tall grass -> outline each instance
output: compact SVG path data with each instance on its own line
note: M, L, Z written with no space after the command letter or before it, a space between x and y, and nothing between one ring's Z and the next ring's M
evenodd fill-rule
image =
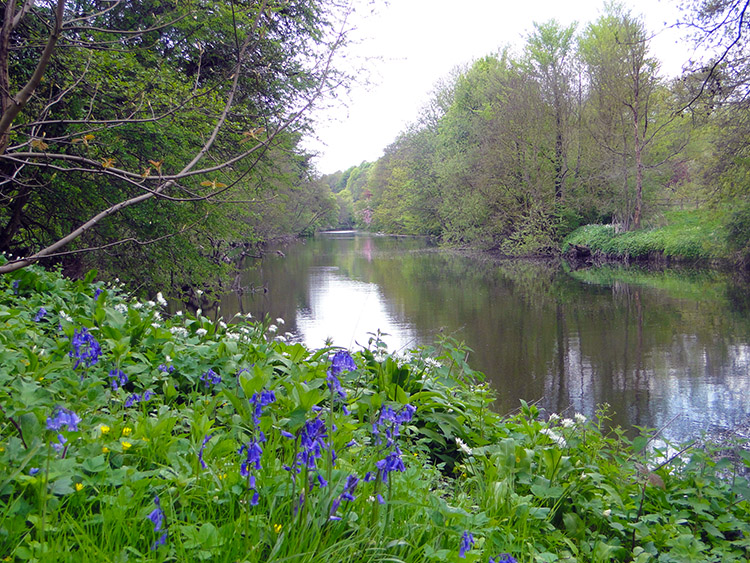
M74 282L33 267L0 279L0 560L15 561L415 562L420 561L738 561L747 559L750 487L739 472L750 460L740 447L731 460L697 444L668 459L667 449L650 448L646 437L630 442L621 431L609 432L604 407L594 417L545 415L524 402L516 415L504 419L490 410L493 393L466 361L467 349L451 339L399 356L389 354L379 334L362 350L308 349L278 334L280 324L240 317L215 323L199 315L165 315L161 303L132 300L123 290L87 279Z
M619 258L636 259L658 256L686 261L707 260L728 260L731 255L727 241L727 235L725 226L726 214L723 210L700 210L698 211L674 211L666 214L662 225L647 227L640 230L618 233L613 225L587 225L579 228L565 238L561 246L564 253L572 246L586 246L592 251Z

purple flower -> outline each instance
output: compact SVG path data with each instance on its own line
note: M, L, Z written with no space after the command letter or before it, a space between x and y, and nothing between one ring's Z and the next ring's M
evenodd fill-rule
M321 419L317 417L307 421L300 432L300 451L298 452L296 464L300 467L305 466L309 469L316 469L316 462L322 455L323 450L328 449L325 440L328 436L326 427L324 423Z
M508 553L502 553L497 556L497 559L490 557L488 563L517 563L516 559Z
M260 423L260 417L262 414L262 408L276 401L275 395L273 391L265 391L265 390L260 393L256 393L251 397L250 402L253 407L253 421L256 428Z
M164 530L160 536L151 546L152 551L157 549L160 545L164 545L166 541L168 533L165 525L164 527L165 519L165 515L160 505L160 501L158 496L154 496L154 503L157 507L149 513L148 518L154 525L154 532L158 532Z
M261 458L263 451L258 441L252 440L247 445L243 445L238 452L239 456L246 452L246 459L241 463L240 474L244 477L248 477L250 468L261 469Z
M394 444L394 439L400 435L400 428L402 424L411 420L417 408L407 404L402 407L398 412L393 411L388 405L382 406L378 421L372 424L372 432L375 437L375 444L382 444L381 433L384 433L386 438L386 445L389 447Z
M204 382L205 387L208 388L214 385L221 383L221 376L217 374L211 369L210 369L200 377L200 380Z
M385 500L384 499L380 493L378 493L376 497L379 504L383 505L385 504Z
M171 365L161 364L158 366L158 370L165 373L171 373L176 369Z
M33 476L39 473L40 469L38 467L34 467L29 469L29 475L32 476Z
M283 437L290 439L295 439L295 438L294 434L284 430L281 430L280 433Z
M346 351L338 351L333 357L330 373L335 377L346 371L352 371L358 369L351 355Z
M405 467L401 458L402 451L397 447L384 458L376 463L376 466L380 472L381 476L383 482L387 482L388 474L393 471L397 471L401 472L405 471Z
M125 404L125 408L128 408L141 401L141 395L139 394L132 394L126 399Z
M101 347L94 337L89 332L85 327L80 330L76 329L71 344L72 348L69 353L69 357L77 359L73 369L77 369L79 365L83 363L86 367L90 367L97 363L102 353Z
M350 502L355 500L354 492L359 481L359 478L354 475L349 475L345 484L344 490L340 496L342 500L345 500Z
M57 434L58 443L54 443L52 444L52 448L59 453L60 452L65 448L65 443L66 445L67 439L61 434Z
M46 309L43 307L41 307L38 312L34 318L34 322L39 322L44 318L47 313Z
M199 450L199 454L198 457L202 468L205 469L206 467L206 463L204 462L203 455L206 445L211 438L213 436L210 434L205 436L202 442L202 444Z
M459 558L465 558L466 551L470 550L472 546L473 546L475 542L472 534L465 530L461 539L459 551Z
M13 293L16 295L18 295L19 291L18 292L19 288L20 280L14 280L12 284Z
M78 424L81 420L76 413L68 409L61 407L57 407L54 416L48 417L47 422L47 429L55 431L60 431L64 425L68 431L78 431Z
M116 391L120 386L125 386L128 382L128 376L118 369L114 369L109 372L109 377L112 378L111 383L112 389Z
M338 509L341 502L341 497L337 497L333 500L332 504L331 509L329 513L329 519L332 520L341 520L341 517L336 516L336 513Z
M96 301L103 291L103 289L99 288L98 287L95 291L94 296L94 301L95 299Z

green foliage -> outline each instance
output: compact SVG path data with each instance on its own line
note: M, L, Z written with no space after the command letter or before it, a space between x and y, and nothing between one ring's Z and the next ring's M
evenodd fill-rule
M588 247L591 251L622 258L643 258L654 256L686 260L703 260L724 259L728 257L722 221L723 213L708 210L699 212L673 212L667 215L667 224L661 227L618 233L613 225L587 225L576 230L563 240L563 253L574 245Z
M337 371L332 349L312 350L276 337L270 325L236 317L231 324L180 314L165 319L158 303L132 301L117 287L93 281L93 274L76 283L34 267L0 278L0 418L0 548L5 559L22 561L183 560L252 561L458 561L462 535L470 531L475 541L464 554L467 561L484 561L506 551L520 561L644 561L745 560L750 532L750 488L737 470L750 468L750 455L740 447L730 459L727 451L694 444L674 456L675 447L654 445L647 433L631 441L618 429L610 430L604 407L593 420L542 416L535 406L523 403L517 415L503 419L488 408L493 394L466 362L468 349L452 339L398 357L388 354L379 334L352 356L354 365ZM97 360L75 364L85 347L76 348L83 327L102 347ZM313 422L327 433L316 448L306 450L302 433ZM402 460L383 481L384 461L391 454ZM319 451L315 467L299 461L303 451ZM60 407L71 410L81 420L60 419Z
M729 215L726 222L727 240L730 249L737 254L740 260L746 264L750 263L750 204L743 203Z

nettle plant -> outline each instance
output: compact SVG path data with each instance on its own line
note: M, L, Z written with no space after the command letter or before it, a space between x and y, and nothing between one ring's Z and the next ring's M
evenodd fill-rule
M739 470L749 464L750 456L739 447L733 459L708 447L655 448L647 435L630 440L623 431L609 427L605 408L592 417L545 415L535 406L522 403L519 413L504 418L491 411L492 392L466 362L467 348L452 339L399 356L388 353L379 333L357 353L330 347L312 351L276 332L281 324L236 317L228 323L180 313L168 314L161 294L153 302L133 300L120 288L93 282L93 274L77 282L31 267L0 279L0 557L12 561L188 561L454 561L508 563L523 561L743 561L748 557L750 488Z

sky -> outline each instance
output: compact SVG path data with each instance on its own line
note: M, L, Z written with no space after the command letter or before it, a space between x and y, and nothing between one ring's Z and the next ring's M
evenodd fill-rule
M415 121L437 83L450 75L453 69L500 50L507 45L519 52L535 21L541 23L555 19L564 26L577 21L579 31L602 14L605 0L406 0L378 1L375 15L366 10L355 13L350 21L355 28L352 33L355 44L345 60L367 69L359 74L371 84L355 87L349 94L327 102L328 107L317 109L312 115L316 122L315 137L308 140L304 147L318 155L314 162L319 173L326 174L380 158L384 150L410 123ZM642 16L648 31L653 34L651 53L662 61L662 75L675 76L690 56L690 45L680 39L685 33L676 29L663 29L679 18L675 0L623 0L633 15Z

